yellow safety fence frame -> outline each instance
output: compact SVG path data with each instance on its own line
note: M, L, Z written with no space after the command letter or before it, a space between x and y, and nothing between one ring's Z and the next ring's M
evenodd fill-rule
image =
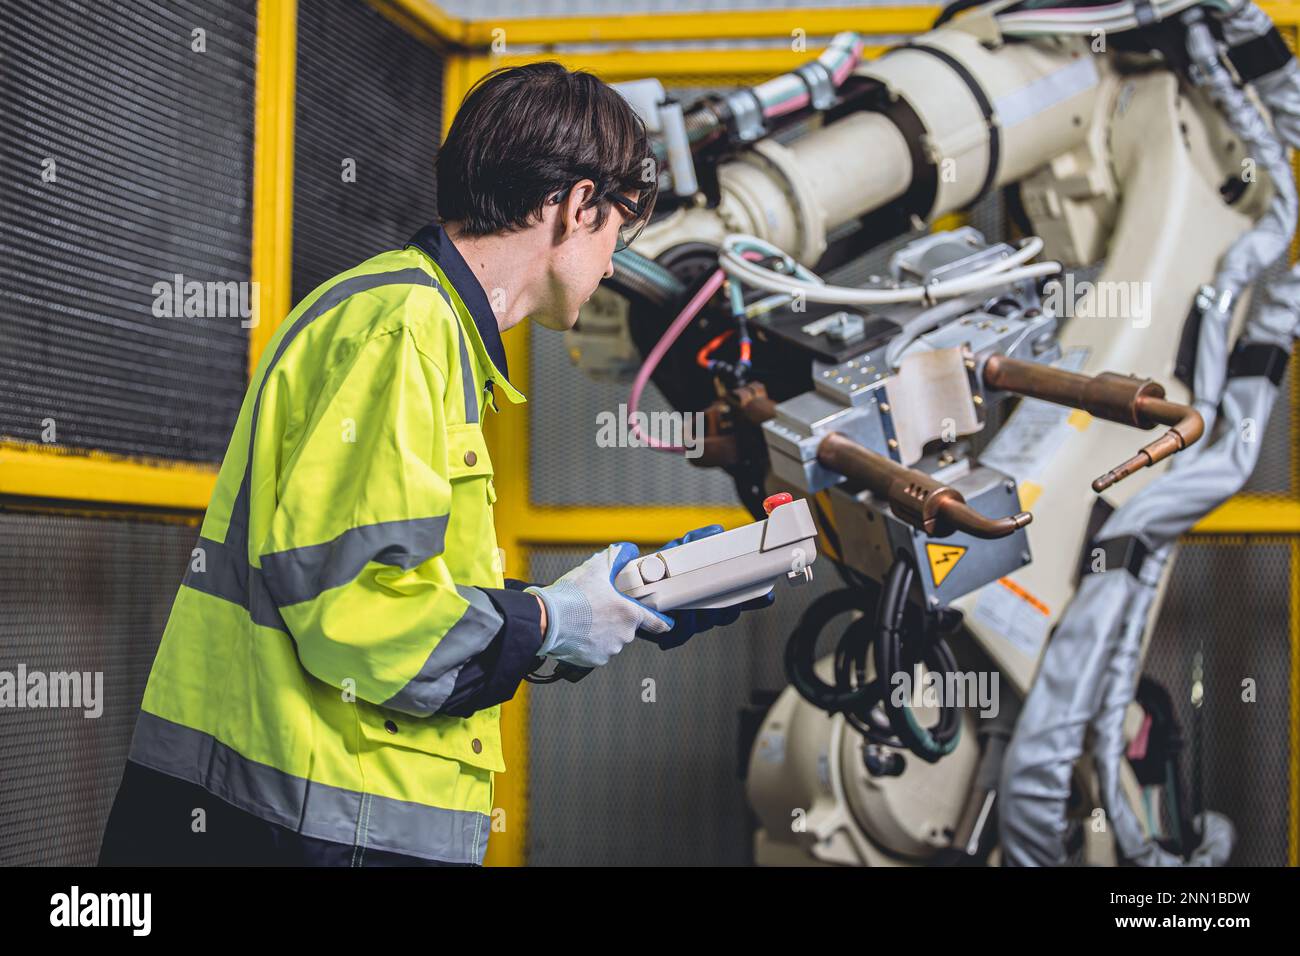
M445 51L444 131L472 82L496 67L551 58L615 81L655 76L671 85L674 77L722 77L757 82L805 62L814 52L782 48L643 51L624 47L638 42L793 37L800 31L810 42L845 29L880 38L927 31L941 7L855 7L743 12L679 13L469 20L452 17L430 0L371 0L386 16ZM259 290L258 319L249 336L249 368L254 366L279 321L290 311L297 0L263 0L259 3L253 177L252 279ZM664 528L692 527L719 521L730 526L750 520L740 507L667 506L571 507L535 505L530 498L527 406L492 417L488 436L497 469L497 524L509 574L526 577L530 549L545 546L600 547L614 527L622 538L650 545L661 544ZM216 477L216 467L64 450L32 443L0 441L0 496L196 514L206 508ZM1291 657L1290 864L1300 863L1300 456L1300 375L1293 375L1291 495L1238 495L1197 525L1195 534L1286 535L1291 545L1290 639ZM498 778L497 805L505 810L506 830L492 834L488 864L523 864L527 830L528 686L503 709L509 772ZM516 385L528 393L529 326L524 324L504 337ZM1294 48L1300 24L1300 2L1262 3ZM549 49L571 43L595 46L582 52Z

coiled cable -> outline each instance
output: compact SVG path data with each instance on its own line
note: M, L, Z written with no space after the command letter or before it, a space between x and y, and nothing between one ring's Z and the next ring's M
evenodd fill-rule
M922 726L909 704L911 693L895 694L897 675L907 675L901 686L909 688L918 662L942 681L957 670L957 662L943 636L955 630L962 617L950 609L922 613L910 629L905 627L907 596L916 572L913 558L903 552L890 569L883 588L875 594L864 589L845 589L821 596L809 606L786 645L785 668L790 684L809 702L831 714L842 713L849 724L871 742L895 749L906 749L927 762L935 762L955 750L960 738L960 711L952 701L940 700L938 721L931 727ZM856 614L839 639L833 657L834 684L824 680L815 672L817 640L833 620L847 613ZM876 676L868 678L868 654L872 659ZM875 603L875 614L868 613L868 605Z

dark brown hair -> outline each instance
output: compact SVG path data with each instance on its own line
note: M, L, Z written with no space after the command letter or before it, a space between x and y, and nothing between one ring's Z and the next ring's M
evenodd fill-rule
M591 205L597 205L596 228L604 226L611 204L600 202L612 193L642 190L652 197L657 174L645 161L654 161L643 122L619 93L589 73L570 71L553 61L496 70L479 80L470 90L438 152L436 164L439 219L445 222L461 222L467 235L483 235L526 227L540 217L544 204L553 195L586 178L597 184Z

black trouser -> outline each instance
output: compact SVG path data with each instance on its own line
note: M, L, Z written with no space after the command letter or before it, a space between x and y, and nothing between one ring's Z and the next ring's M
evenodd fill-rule
M103 838L98 865L102 866L450 866L389 851L357 847L308 837L238 809L203 788L128 760Z

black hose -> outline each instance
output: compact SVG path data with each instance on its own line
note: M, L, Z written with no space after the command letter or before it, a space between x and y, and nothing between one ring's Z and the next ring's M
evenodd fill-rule
M904 647L903 621L908 593L916 571L911 556L901 552L890 570L878 609L876 621L878 632L874 646L877 681L882 685L880 702L895 736L912 752L928 762L934 762L952 751L959 740L960 724L958 710L951 702L941 702L939 722L931 729L920 725L906 700L900 705L894 702L891 688L896 674L913 674L915 663L923 662L932 673L945 675L956 671L956 663L945 641L932 634L919 634L908 649Z
M789 681L804 698L829 714L841 713L853 728L873 743L897 749L907 749L931 763L956 749L960 731L960 713L951 703L941 705L939 721L931 728L920 726L906 700L899 704L891 700L891 679L894 674L911 672L918 661L938 676L956 672L957 664L943 636L960 624L961 614L946 609L921 615L911 625L909 638L904 636L908 592L916 572L912 558L901 554L891 569L877 601L867 589L846 589L821 596L809 606L786 645L785 668ZM828 683L815 673L818 638L837 616L856 611L861 613L843 632L833 655L834 683ZM868 655L874 653L875 679L868 680ZM865 613L870 602L877 605L875 615Z
M965 11L983 5L991 0L954 0L956 1L945 6L932 24L932 29L936 28L949 21L958 14Z
M786 644L784 661L787 678L801 695L820 709L832 714L854 709L861 704L872 690L870 686L849 686L837 681L835 685L827 684L815 672L817 639L835 617L855 611L864 611L859 593L846 589L822 595L808 607Z
M957 0L945 6L930 28L934 29L950 21L958 14L991 2L991 0ZM1051 5L1055 7L1094 6L1113 1L1111 0L1057 0ZM997 12L1004 13L1018 10L1024 4L1015 4Z

